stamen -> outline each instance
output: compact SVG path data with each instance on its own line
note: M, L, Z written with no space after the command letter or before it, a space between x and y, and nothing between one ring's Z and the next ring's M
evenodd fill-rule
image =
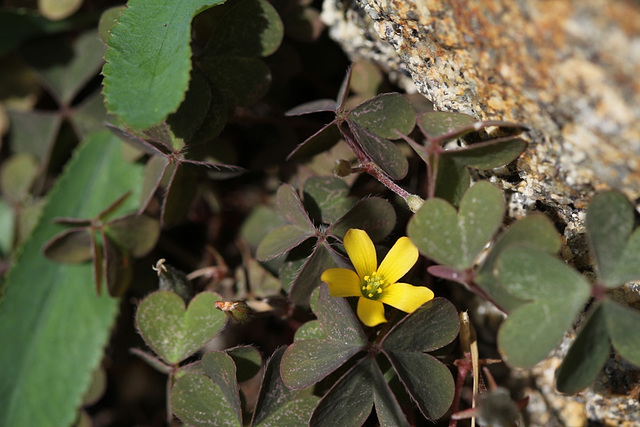
M380 298L383 292L385 282L383 278L376 273L371 274L363 277L364 281L362 285L362 295L366 298L376 300Z

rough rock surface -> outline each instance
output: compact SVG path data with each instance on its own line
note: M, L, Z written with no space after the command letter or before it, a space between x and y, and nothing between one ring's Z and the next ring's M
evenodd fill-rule
M329 26L331 35L354 60L364 58L379 64L409 90L411 84L401 79L402 74L411 75L415 88L433 102L436 110L464 112L480 119L511 120L529 125L529 148L517 162L521 180L517 185L501 182L512 191L510 212L515 216L534 207L547 206L566 227L564 232L570 247L562 255L580 265L586 257L583 223L585 206L595 192L611 188L621 190L640 208L640 2L635 0L358 0L344 4L336 0L325 0L322 18ZM640 420L637 380L622 396L607 392L616 375L603 375L591 389L575 397L561 396L553 391L553 372L561 359L552 357L524 375L532 375L541 396L536 410L536 394L532 389L532 425L582 425L587 419L600 421L608 425L633 425ZM639 371L612 358L604 371L627 372L636 379ZM535 419L546 410L558 415L554 420ZM638 289L626 301L632 303ZM557 351L565 352L568 341Z

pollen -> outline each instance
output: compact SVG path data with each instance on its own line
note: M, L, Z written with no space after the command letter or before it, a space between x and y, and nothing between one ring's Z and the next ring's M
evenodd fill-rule
M380 298L383 292L384 287L385 283L384 279L376 273L371 274L363 277L363 283L361 288L363 297L370 299L375 300Z

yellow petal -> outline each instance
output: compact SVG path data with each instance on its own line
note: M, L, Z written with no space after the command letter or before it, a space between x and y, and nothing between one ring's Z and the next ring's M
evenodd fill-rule
M362 297L358 299L357 309L357 313L359 318L365 325L370 327L378 325L378 324L387 322L387 321L384 315L384 305L380 302Z
M419 255L417 247L414 245L408 237L401 237L394 245L385 257L377 271L379 275L383 277L386 283L394 283L404 276L413 266L416 262Z
M428 288L421 286L415 286L404 283L395 283L386 288L382 296L379 301L394 307L404 312L411 313L421 306L421 305L434 298L434 293Z
M344 245L350 259L360 278L362 278L375 272L377 268L377 260L375 248L372 241L364 230L356 229L349 229L344 238Z
M361 281L356 273L352 270L341 268L334 268L324 271L320 279L328 284L331 296L336 297L340 297L361 296L362 294L360 290Z

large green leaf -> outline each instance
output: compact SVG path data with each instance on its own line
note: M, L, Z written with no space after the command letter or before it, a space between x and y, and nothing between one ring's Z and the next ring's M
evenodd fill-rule
M504 358L510 365L525 368L530 368L545 357L561 340L564 333L571 325L590 294L589 286L579 273L567 266L564 262L541 250L533 247L517 246L504 251L496 263L498 280L507 292L518 298L530 302L514 310L503 324L498 335L498 348Z
M504 213L505 205L502 193L490 183L481 181L477 183L466 192L461 202L459 213L448 203L441 199L429 199L410 221L408 227L408 235L424 255L441 264L461 270L469 268L473 265L476 258L501 224Z
M612 343L621 356L637 366L640 366L640 334L637 333L640 329L640 312L631 308L620 305L607 298L603 303L603 308L606 312L607 329Z
M586 226L593 250L597 266L598 278L609 287L615 287L631 280L640 279L640 227L632 233L634 222L633 208L625 196L617 192L611 191L596 195L592 200L587 210Z
M97 215L107 205L127 191L136 193L142 170L137 165L126 163L121 158L121 141L104 130L88 137L50 194L38 226L24 246L7 280L6 292L0 308L0 341L3 347L0 356L0 425L31 426L58 426L71 424L93 371L99 362L117 311L118 301L105 295L97 296L92 285L93 278L91 265L63 265L47 260L42 253L43 244L64 228L51 222L54 217L91 217ZM133 196L124 204L123 209L135 209Z
M124 124L139 129L145 129L160 122L169 114L177 110L187 91L191 66L191 20L198 13L210 7L223 3L223 0L185 0L178 2L167 0L151 2L143 0L129 0L128 5L111 31L111 36L108 41L109 47L105 56L107 62L103 69L104 79L104 92L108 110L118 115Z

